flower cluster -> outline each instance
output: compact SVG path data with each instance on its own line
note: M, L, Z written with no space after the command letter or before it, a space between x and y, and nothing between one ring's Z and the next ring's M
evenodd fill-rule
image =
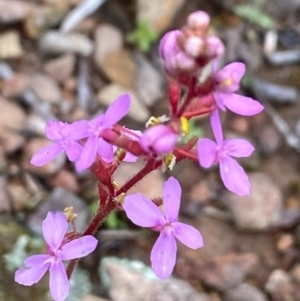
M124 94L119 97L109 106L104 114L95 117L91 120L81 120L70 124L56 121L49 121L46 128L46 136L54 142L40 150L31 158L31 163L36 166L42 166L65 151L69 160L75 163L76 170L80 172L89 168L98 179L99 205L97 213L85 231L72 241L65 241L64 237L67 229L67 221L64 214L49 213L43 224L43 234L48 247L48 254L30 256L16 273L16 281L27 286L37 282L49 268L50 274L50 290L55 301L63 301L69 291L69 283L61 260L72 260L80 258L93 251L97 244L91 235L95 233L105 218L114 210L124 210L128 218L136 225L149 228L160 233L150 255L153 270L160 278L167 278L172 272L176 261L177 239L190 248L197 249L203 247L203 239L198 230L178 221L181 193L180 183L172 176L165 183L162 198L151 200L140 194L126 195L130 188L152 171L159 168L172 169L173 165L184 159L192 159L205 169L219 162L221 180L227 189L241 196L250 193L250 182L244 170L234 158L249 157L255 148L245 139L224 139L220 116L227 109L244 116L252 116L261 112L264 108L259 102L251 98L237 94L241 80L245 72L245 64L238 62L229 64L221 69L217 69L217 60L223 53L225 49L222 41L209 30L210 18L205 12L199 11L189 15L186 25L182 29L169 32L162 38L159 49L163 64L168 77L168 102L170 111L169 116L151 117L143 132L127 128L118 124L128 113L131 100L129 94ZM207 138L192 137L188 139L190 118L208 114L215 141ZM122 186L113 180L113 174L122 162L135 162L138 158L145 161L145 166ZM207 64L213 64L213 71L204 80L200 80L203 69Z

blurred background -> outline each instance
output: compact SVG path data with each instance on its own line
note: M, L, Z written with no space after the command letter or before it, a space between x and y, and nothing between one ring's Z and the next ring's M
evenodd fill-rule
M37 168L28 163L34 152L49 143L44 134L46 122L52 118L69 122L98 115L121 93L128 91L132 94L132 109L123 123L130 128L142 129L150 116L168 113L165 90L166 81L158 54L159 40L166 31L183 26L188 14L196 10L204 10L212 16L212 28L223 40L227 50L221 65L238 60L247 64L247 73L243 80L242 93L259 100L266 106L263 113L252 118L239 117L229 112L223 117L226 137L245 137L257 147L254 155L241 162L249 175L252 185L252 194L246 197L239 197L227 191L220 180L218 167L205 171L194 162L188 161L182 162L170 173L154 172L131 190L141 192L150 197L160 196L165 179L171 174L178 178L183 188L181 211L182 220L198 228L204 236L205 247L194 252L178 243L178 257L173 278L163 281L156 279L149 266L149 255L157 234L137 228L126 219L123 213L112 213L97 234L99 245L95 252L81 261L71 280L72 289L67 301L187 301L300 301L300 105L299 98L300 76L300 0L294 0L163 0L0 0L0 301L33 300L49 301L47 277L33 287L24 287L14 283L14 272L29 254L45 252L44 242L41 238L41 223L48 211L73 206L78 215L77 228L82 231L96 210L97 200L96 182L90 173L76 174L73 166L63 155L47 165ZM141 167L143 162L134 164L122 164L115 177L122 184ZM193 132L201 136L212 136L205 116L194 123Z

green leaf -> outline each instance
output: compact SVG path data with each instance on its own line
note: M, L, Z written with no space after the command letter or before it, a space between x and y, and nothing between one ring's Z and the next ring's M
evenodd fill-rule
M137 24L137 26L132 32L127 35L127 40L132 43L136 45L141 51L146 52L150 50L152 44L157 40L159 36L157 32L152 29L149 24L146 20L139 20Z
M239 16L246 19L250 22L254 23L266 29L273 28L274 26L274 21L271 16L261 10L263 9L259 7L254 5L246 4L239 4L234 7L234 12Z

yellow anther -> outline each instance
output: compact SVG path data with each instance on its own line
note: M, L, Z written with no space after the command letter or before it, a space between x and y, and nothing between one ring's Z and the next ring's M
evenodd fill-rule
M77 214L74 213L73 207L66 207L63 211L66 216L68 221L70 222L74 222L75 218L76 220Z
M115 151L115 155L119 161L123 161L124 158L126 154L126 151L125 150L121 148L117 148L116 153Z
M221 82L221 86L230 86L231 85L233 81L232 78L230 78L230 77L226 79Z
M186 136L189 132L190 128L189 121L186 117L181 117L180 120L180 124L181 132L182 136Z
M164 155L163 162L163 171L166 171L167 169L172 170L174 168L176 161L176 156L174 154L170 153L165 156Z
M114 201L122 205L123 205L125 196L125 193L122 193L114 199Z

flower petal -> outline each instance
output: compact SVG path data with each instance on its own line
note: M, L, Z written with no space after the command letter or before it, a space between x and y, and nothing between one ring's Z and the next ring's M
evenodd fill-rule
M203 247L203 240L202 236L199 231L195 228L189 225L179 222L174 222L173 224L172 222L173 228L173 233L175 237L185 245L190 248L193 249L197 249Z
M138 157L129 152L126 152L126 154L123 160L125 162L132 163L137 161L138 159Z
M100 136L98 143L98 152L99 156L103 159L103 161L107 163L111 163L113 161L114 157L113 146L102 138Z
M165 223L165 219L160 209L149 199L145 197L142 194L138 193L137 194L133 194L125 197L123 208L128 218L135 224L142 227L152 227L160 225Z
M81 258L86 256L94 251L98 243L98 240L91 235L87 235L77 239L73 240L62 247L61 250L62 251L60 256L61 260L69 260L74 259Z
M49 258L50 260L51 256L47 254L41 254L39 255L35 255L31 256L26 259L21 267L15 272L15 281L20 284L23 285L30 286L40 281L40 280L46 272L48 270L50 263Z
M45 131L46 133L46 137L51 140L61 140L61 134L60 132L65 125L64 123L60 121L50 120L47 123Z
M75 142L71 142L70 146L66 148L66 154L68 158L71 162L73 162L77 161L81 154L83 150L83 146L77 142L73 141Z
M228 156L224 158L220 159L220 169L221 177L226 188L231 191L241 196L250 194L250 184L249 179L243 168L237 163L237 161Z
M82 171L85 169L89 168L94 162L96 158L98 145L99 138L96 136L91 136L86 142L83 148L83 150L79 159L77 160L76 165L76 170L78 171Z
M104 119L103 123L105 127L109 127L112 126L118 122L124 117L126 116L129 110L131 102L131 98L129 94L127 93L120 96L109 106L104 115Z
M50 145L42 148L35 153L31 159L30 163L35 166L42 166L48 163L64 151L63 147L59 144L61 143L54 143Z
M164 213L166 217L167 222L170 222L177 221L180 206L181 196L181 187L178 181L178 180L173 177L171 177L165 182L163 190L163 195Z
M76 141L85 138L89 136L89 132L88 131L90 122L86 120L81 120L79 121L74 122L71 124L67 124L61 131L62 135L66 140L71 141Z
M211 126L213 133L218 145L221 145L223 142L223 135L221 121L219 116L219 112L218 110L214 110L211 114L210 116L210 120Z
M223 142L223 146L227 151L228 155L239 158L242 157L249 157L252 153L254 150L254 148L250 142L246 140L242 139L228 139L230 140L226 140Z
M50 272L50 282L49 280L50 287L50 291L52 298L56 301L61 301L65 300L68 295L70 286L69 282L64 265L61 261L58 261L51 265L49 270Z
M264 107L257 101L249 97L247 97L237 94L223 94L222 96L224 104L228 109L240 115L247 116L252 116L257 114L263 111Z
M152 268L156 275L161 278L164 279L170 276L174 268L176 260L176 256L177 248L176 241L173 235L170 231L162 231L159 236L152 249L150 257Z
M68 225L67 217L61 212L48 212L48 213L45 219L42 224L42 228L43 236L47 244L51 249L53 251L54 251L58 250L61 245L65 235L67 231Z
M217 154L217 143L207 138L202 138L204 139L200 139L198 143L198 159L201 166L205 168L209 168L210 167L215 163Z

